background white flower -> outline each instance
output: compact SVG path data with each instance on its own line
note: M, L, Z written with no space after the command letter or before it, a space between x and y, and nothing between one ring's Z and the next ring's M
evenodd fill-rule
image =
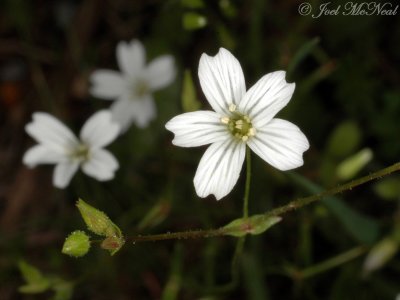
M98 70L93 72L90 78L91 84L90 94L101 99L116 100L111 106L111 110L113 114L113 119L119 123L122 131L127 130L133 121L138 127L146 127L150 121L156 117L156 107L151 93L168 85L174 80L176 73L173 56L169 55L164 55L157 58L152 61L146 66L146 54L143 46L138 40L134 40L129 43L121 42L118 44L116 54L118 63L121 73L110 70Z
M33 114L33 122L27 124L25 128L27 133L39 143L26 151L23 160L24 164L32 168L40 164L56 164L53 176L53 184L59 188L65 188L80 166L83 172L92 177L100 181L105 181L114 178L114 173L118 169L119 165L114 156L108 150L102 149L116 139L119 133L119 125L112 121L112 117L110 112L105 109L96 113L87 120L81 130L79 139L62 123L59 120L47 113L39 112Z
M214 194L217 200L225 196L231 191L238 180L245 156L246 144L261 158L279 170L289 170L303 165L302 153L309 148L308 140L296 125L274 117L289 101L295 89L295 83L288 84L285 80L285 71L279 71L271 73L264 76L251 88L246 92L244 76L240 64L232 54L222 47L214 58L203 54L200 60L198 73L201 86L207 100L215 111L201 111L185 113L175 117L166 124L166 128L176 134L172 144L183 147L193 147L211 144L203 156L200 162L194 178L194 184L198 196L203 197Z

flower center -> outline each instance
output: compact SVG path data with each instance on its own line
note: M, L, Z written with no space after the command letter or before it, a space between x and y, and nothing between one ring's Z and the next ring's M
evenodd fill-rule
M231 117L225 117L221 118L221 122L227 125L228 129L232 135L236 138L241 140L245 142L251 137L255 135L256 131L251 122L250 118L246 115L242 114L236 110L236 105L232 104L229 106L229 110L231 113Z
M72 151L71 156L74 159L81 161L87 161L89 158L90 154L90 150L88 146L84 144L81 144L78 146Z
M138 97L142 97L149 93L150 91L150 89L148 83L144 80L143 80L140 79L135 81L133 87L133 91L134 95Z

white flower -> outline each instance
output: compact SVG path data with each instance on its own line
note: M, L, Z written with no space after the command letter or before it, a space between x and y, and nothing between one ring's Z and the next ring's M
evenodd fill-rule
M53 184L59 188L65 188L80 166L83 172L92 177L100 181L111 180L114 176L114 172L118 169L119 165L114 156L108 151L102 148L115 140L119 133L119 125L111 120L111 113L105 109L96 113L87 120L81 130L79 139L62 123L59 120L47 113L39 112L33 114L33 122L26 125L25 129L27 133L39 143L26 151L23 160L24 164L32 168L40 164L56 164L53 176Z
M214 194L217 200L225 196L231 191L238 180L245 156L246 144L261 158L279 170L289 170L303 165L302 153L310 147L307 139L297 126L287 121L273 117L290 101L296 85L285 82L285 71L279 71L271 73L264 76L250 89L246 92L244 76L240 64L232 54L225 49L221 48L218 54L214 57L203 54L200 60L198 73L201 86L207 100L215 111L201 111L185 113L175 117L166 124L166 128L176 134L172 144L183 147L193 147L211 144L206 151L200 162L194 178L194 184L198 196L203 197Z
M103 99L112 100L116 100L111 107L113 115L113 119L118 122L121 126L122 131L127 130L133 121L139 127L146 127L150 121L156 117L156 107L151 93L168 85L174 80L176 72L172 55L164 55L157 58L152 61L146 66L146 54L143 46L138 40L134 40L129 43L121 42L118 44L116 53L118 65L122 73L110 70L98 70L93 72L90 79L92 84L90 92L93 96Z

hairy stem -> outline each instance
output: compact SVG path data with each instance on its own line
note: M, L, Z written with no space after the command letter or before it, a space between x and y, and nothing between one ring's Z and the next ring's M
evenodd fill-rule
M360 178L311 196L300 198L290 202L287 204L264 213L264 218L281 215L297 209L299 209L312 203L322 199L325 197L334 195L354 188L366 183L383 177L400 170L400 162ZM164 240L189 239L196 238L206 238L226 235L229 231L224 228L217 228L219 229L197 230L168 233L151 235L143 235L133 236L127 239L133 242L157 241ZM247 216L247 205L244 203L244 216ZM246 181L245 196L249 189L247 186L247 178ZM248 202L248 196L243 199ZM247 168L248 173L250 168ZM249 187L250 183L248 183Z

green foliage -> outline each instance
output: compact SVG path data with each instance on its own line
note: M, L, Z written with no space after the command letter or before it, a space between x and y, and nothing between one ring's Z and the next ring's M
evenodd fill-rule
M183 15L182 23L184 29L189 30L195 30L200 29L206 26L207 24L207 18L201 14L192 12L188 12Z
M50 288L50 283L49 279L44 276L38 269L22 260L17 264L26 283L26 285L20 287L19 290L22 293L33 294L37 293L41 293L45 291Z
M18 288L18 292L25 294L37 294L45 292L50 289L54 291L54 295L53 300L68 300L72 298L74 286L72 282L67 281L56 276L48 275L43 275L41 271L35 267L22 260L18 264L19 269L26 283L26 284Z
M242 237L248 234L255 235L261 234L282 220L282 218L278 216L265 217L264 215L254 215L247 218L242 218L234 220L228 224L223 227L223 230L226 231L225 234L237 237Z
M337 177L342 180L347 180L351 179L357 175L361 169L362 169L371 161L373 157L373 153L371 149L367 148L361 150L355 154L347 158L338 165L337 170Z
M198 99L197 99L195 87L190 70L185 70L184 74L183 83L182 94L181 98L182 100L182 107L184 112L189 112L198 110L202 106L201 105Z

